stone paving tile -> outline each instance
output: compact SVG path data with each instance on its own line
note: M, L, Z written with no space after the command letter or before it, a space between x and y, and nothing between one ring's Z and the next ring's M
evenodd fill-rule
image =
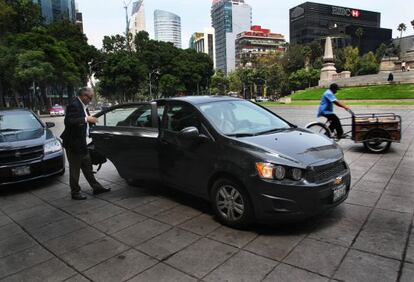
M179 269L196 277L201 278L220 265L235 253L237 249L227 245L205 238L204 238L199 241L179 252L167 260L166 263Z
M11 223L12 223L12 221L8 216L4 215L0 215L0 227L4 227L3 226L8 224Z
M128 250L106 261L99 264L85 272L85 275L93 281L106 281L110 282L115 281L125 281L133 277L139 273L149 268L157 263L157 260L151 258L135 250Z
M404 213L400 213L378 209L373 212L366 225L359 235L353 247L360 250L364 250L373 253L401 260L405 244L411 219L411 215Z
M241 251L231 258L208 275L202 280L214 282L217 281L226 281L230 282L249 281L249 282L260 281L277 265L277 262L272 260L268 259L243 251Z
M167 210L153 217L154 218L162 222L172 225L178 225L201 214L201 212L200 211L187 206L181 205L178 206L169 210Z
M404 184L396 182L391 182L386 188L384 194L387 195L403 197L414 199L414 195L412 187L412 185Z
M56 258L52 259L28 269L22 271L14 275L8 277L3 281L14 282L20 282L24 281L37 282L48 282L63 281L72 276L76 274L76 272L65 264Z
M295 281L300 282L298 281L315 282L328 282L329 279L314 273L281 263L267 276L264 282L291 282Z
M98 229L105 233L110 234L114 233L126 228L135 224L143 221L147 219L147 217L145 217L136 213L129 211L127 211L111 217L99 222L95 223L93 226Z
M46 225L52 224L52 223L60 221L64 219L69 219L70 217L69 215L59 210L55 209L44 213L44 214L38 216L25 218L18 221L18 224L30 232L31 231L38 229Z
M146 216L153 217L165 211L173 208L179 205L176 201L174 201L167 199L161 198L156 200L138 207L138 208L135 209L135 211L141 214Z
M125 209L111 204L108 204L94 209L84 210L83 210L79 212L74 212L73 214L78 218L87 223L92 225L93 224L104 220L111 217L119 214L126 211Z
M10 223L1 227L0 228L0 240L3 240L9 237L13 236L17 234L24 233L24 231L16 224L12 222L13 223Z
M108 237L106 237L92 243L73 250L62 255L61 254L61 258L76 269L80 271L83 271L92 267L127 250L128 248L127 246L112 239Z
M260 235L246 246L245 245L244 249L262 256L270 258L276 260L280 261L303 239L305 235L287 234L281 234L283 235L275 234L269 234L267 235Z
M353 190L363 190L368 192L377 193L381 193L384 189L386 185L386 183L377 182L373 182L363 179L353 186Z
M408 213L412 214L414 211L414 198L404 197L395 196L383 194L381 198L377 205L377 208L389 210L399 212Z
M57 211L57 209L45 203L42 203L42 204L31 207L26 209L11 213L9 213L10 218L18 222L24 219L32 218L33 217L37 217L45 214L49 214L53 213Z
M403 267L403 269L400 281L398 282L411 282L413 281L414 273L414 264L406 263L405 263Z
M48 260L52 258L52 254L48 252L40 246L36 246L18 253L13 254L3 258L0 258L0 279L5 277L19 272L25 269Z
M53 186L54 187L49 187L41 190L32 192L33 194L42 199L48 202L52 202L55 200L70 196L70 188L69 186L62 183L61 183Z
M406 255L406 260L409 262L414 263L414 226L413 229L411 231L409 242Z
M90 282L90 280L79 274L74 276L73 276L70 278L66 280L63 281L65 282Z
M104 237L104 234L93 229L89 227L84 228L65 235L48 241L43 243L45 247L55 254L60 255L81 247L87 244L95 241Z
M35 206L44 204L43 201L33 195L29 194L21 194L17 196L12 196L4 198L0 201L0 209L7 214L15 213L16 212L30 208Z
M133 209L137 207L153 201L158 199L157 197L146 193L139 193L137 192L127 197L114 202L115 204L123 207L127 209Z
M160 260L163 260L198 240L200 236L194 234L177 228L174 228L136 247L136 248L145 253Z
M257 233L252 232L248 231L244 231L238 230L223 226L222 226L217 229L208 235L207 237L239 248L241 248L258 236Z
M350 246L358 233L362 225L370 212L370 208L359 206L344 204L333 210L329 215L322 218L321 219L309 235L309 238L313 238L348 247Z
M33 239L26 234L22 233L13 236L7 237L7 238L0 241L0 257L4 257L21 251L32 247L36 246L37 244Z
M191 277L163 263L159 263L150 269L147 270L127 282L195 282L198 280Z
M365 206L370 207L374 207L376 203L380 197L381 193L375 193L369 192L362 190L351 190L351 191L346 202L347 203Z
M38 229L31 231L31 235L35 238L40 242L45 242L72 232L86 227L86 224L81 222L80 221L70 217L70 218L65 219L55 222L53 222Z
M105 201L97 198L91 198L93 199L89 199L86 201L76 201L80 203L78 204L71 205L61 208L63 209L67 212L72 214L73 215L78 215L82 213L82 212L86 212L101 207L108 205L109 204Z
M346 248L340 246L318 241L311 239L304 239L284 260L285 264L286 263L306 269L323 275L330 276L334 274L335 270L339 265L347 250Z
M113 234L113 238L114 237L123 242L131 246L135 246L156 236L166 231L171 228L168 224L161 223L151 219L147 220L143 221L122 230Z
M216 221L211 215L207 214L202 214L190 220L185 222L178 226L181 228L199 235L204 236L218 228L218 227L222 225Z

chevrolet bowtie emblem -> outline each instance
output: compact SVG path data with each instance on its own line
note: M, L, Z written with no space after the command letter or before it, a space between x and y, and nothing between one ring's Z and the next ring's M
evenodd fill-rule
M337 177L334 182L335 185L338 185L342 183L343 179L342 177Z
M18 150L15 154L16 159L17 158L20 158L21 156L21 154Z

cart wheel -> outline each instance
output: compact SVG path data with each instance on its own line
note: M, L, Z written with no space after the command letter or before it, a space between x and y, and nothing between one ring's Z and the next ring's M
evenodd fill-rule
M328 127L321 123L312 123L308 125L305 127L313 132L318 134L328 136L326 137L331 138L332 135L331 132Z
M373 153L383 153L388 151L391 145L391 141L384 141L384 139L388 139L388 140L392 137L390 137L389 133L384 130L380 129L375 129L368 131L364 139L368 141L364 141L364 147L368 150Z

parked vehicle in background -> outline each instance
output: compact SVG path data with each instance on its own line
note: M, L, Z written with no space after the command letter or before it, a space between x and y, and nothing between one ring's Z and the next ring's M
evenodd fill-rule
M259 96L255 98L255 101L258 102L267 102L270 100L268 98L260 96Z
M255 221L264 222L279 222L305 218L334 207L346 200L350 187L350 172L341 149L334 141L305 129L301 129L278 116L269 110L249 101L229 97L207 96L164 99L149 103L136 103L116 106L95 115L100 121L90 131L96 150L112 161L121 176L130 183L143 179L150 179L160 181L169 186L179 189L210 201L218 219L230 227L243 228Z
M0 186L3 185L17 183L64 173L65 169L65 158L60 140L55 137L49 128L56 125L53 123L43 123L32 111L23 109L10 109L0 110Z
M55 105L54 106L50 108L49 112L51 117L56 116L63 116L65 115L65 111L63 107L60 105L57 104Z
M106 102L101 105L101 110L106 110L110 108L111 106L112 108L112 103Z

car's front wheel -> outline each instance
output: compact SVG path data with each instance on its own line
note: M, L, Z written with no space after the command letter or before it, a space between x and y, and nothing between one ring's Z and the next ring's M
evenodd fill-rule
M235 228L242 229L249 227L252 223L254 218L254 213L250 199L244 188L232 180L223 178L214 183L211 197L214 211L219 221L225 225Z

